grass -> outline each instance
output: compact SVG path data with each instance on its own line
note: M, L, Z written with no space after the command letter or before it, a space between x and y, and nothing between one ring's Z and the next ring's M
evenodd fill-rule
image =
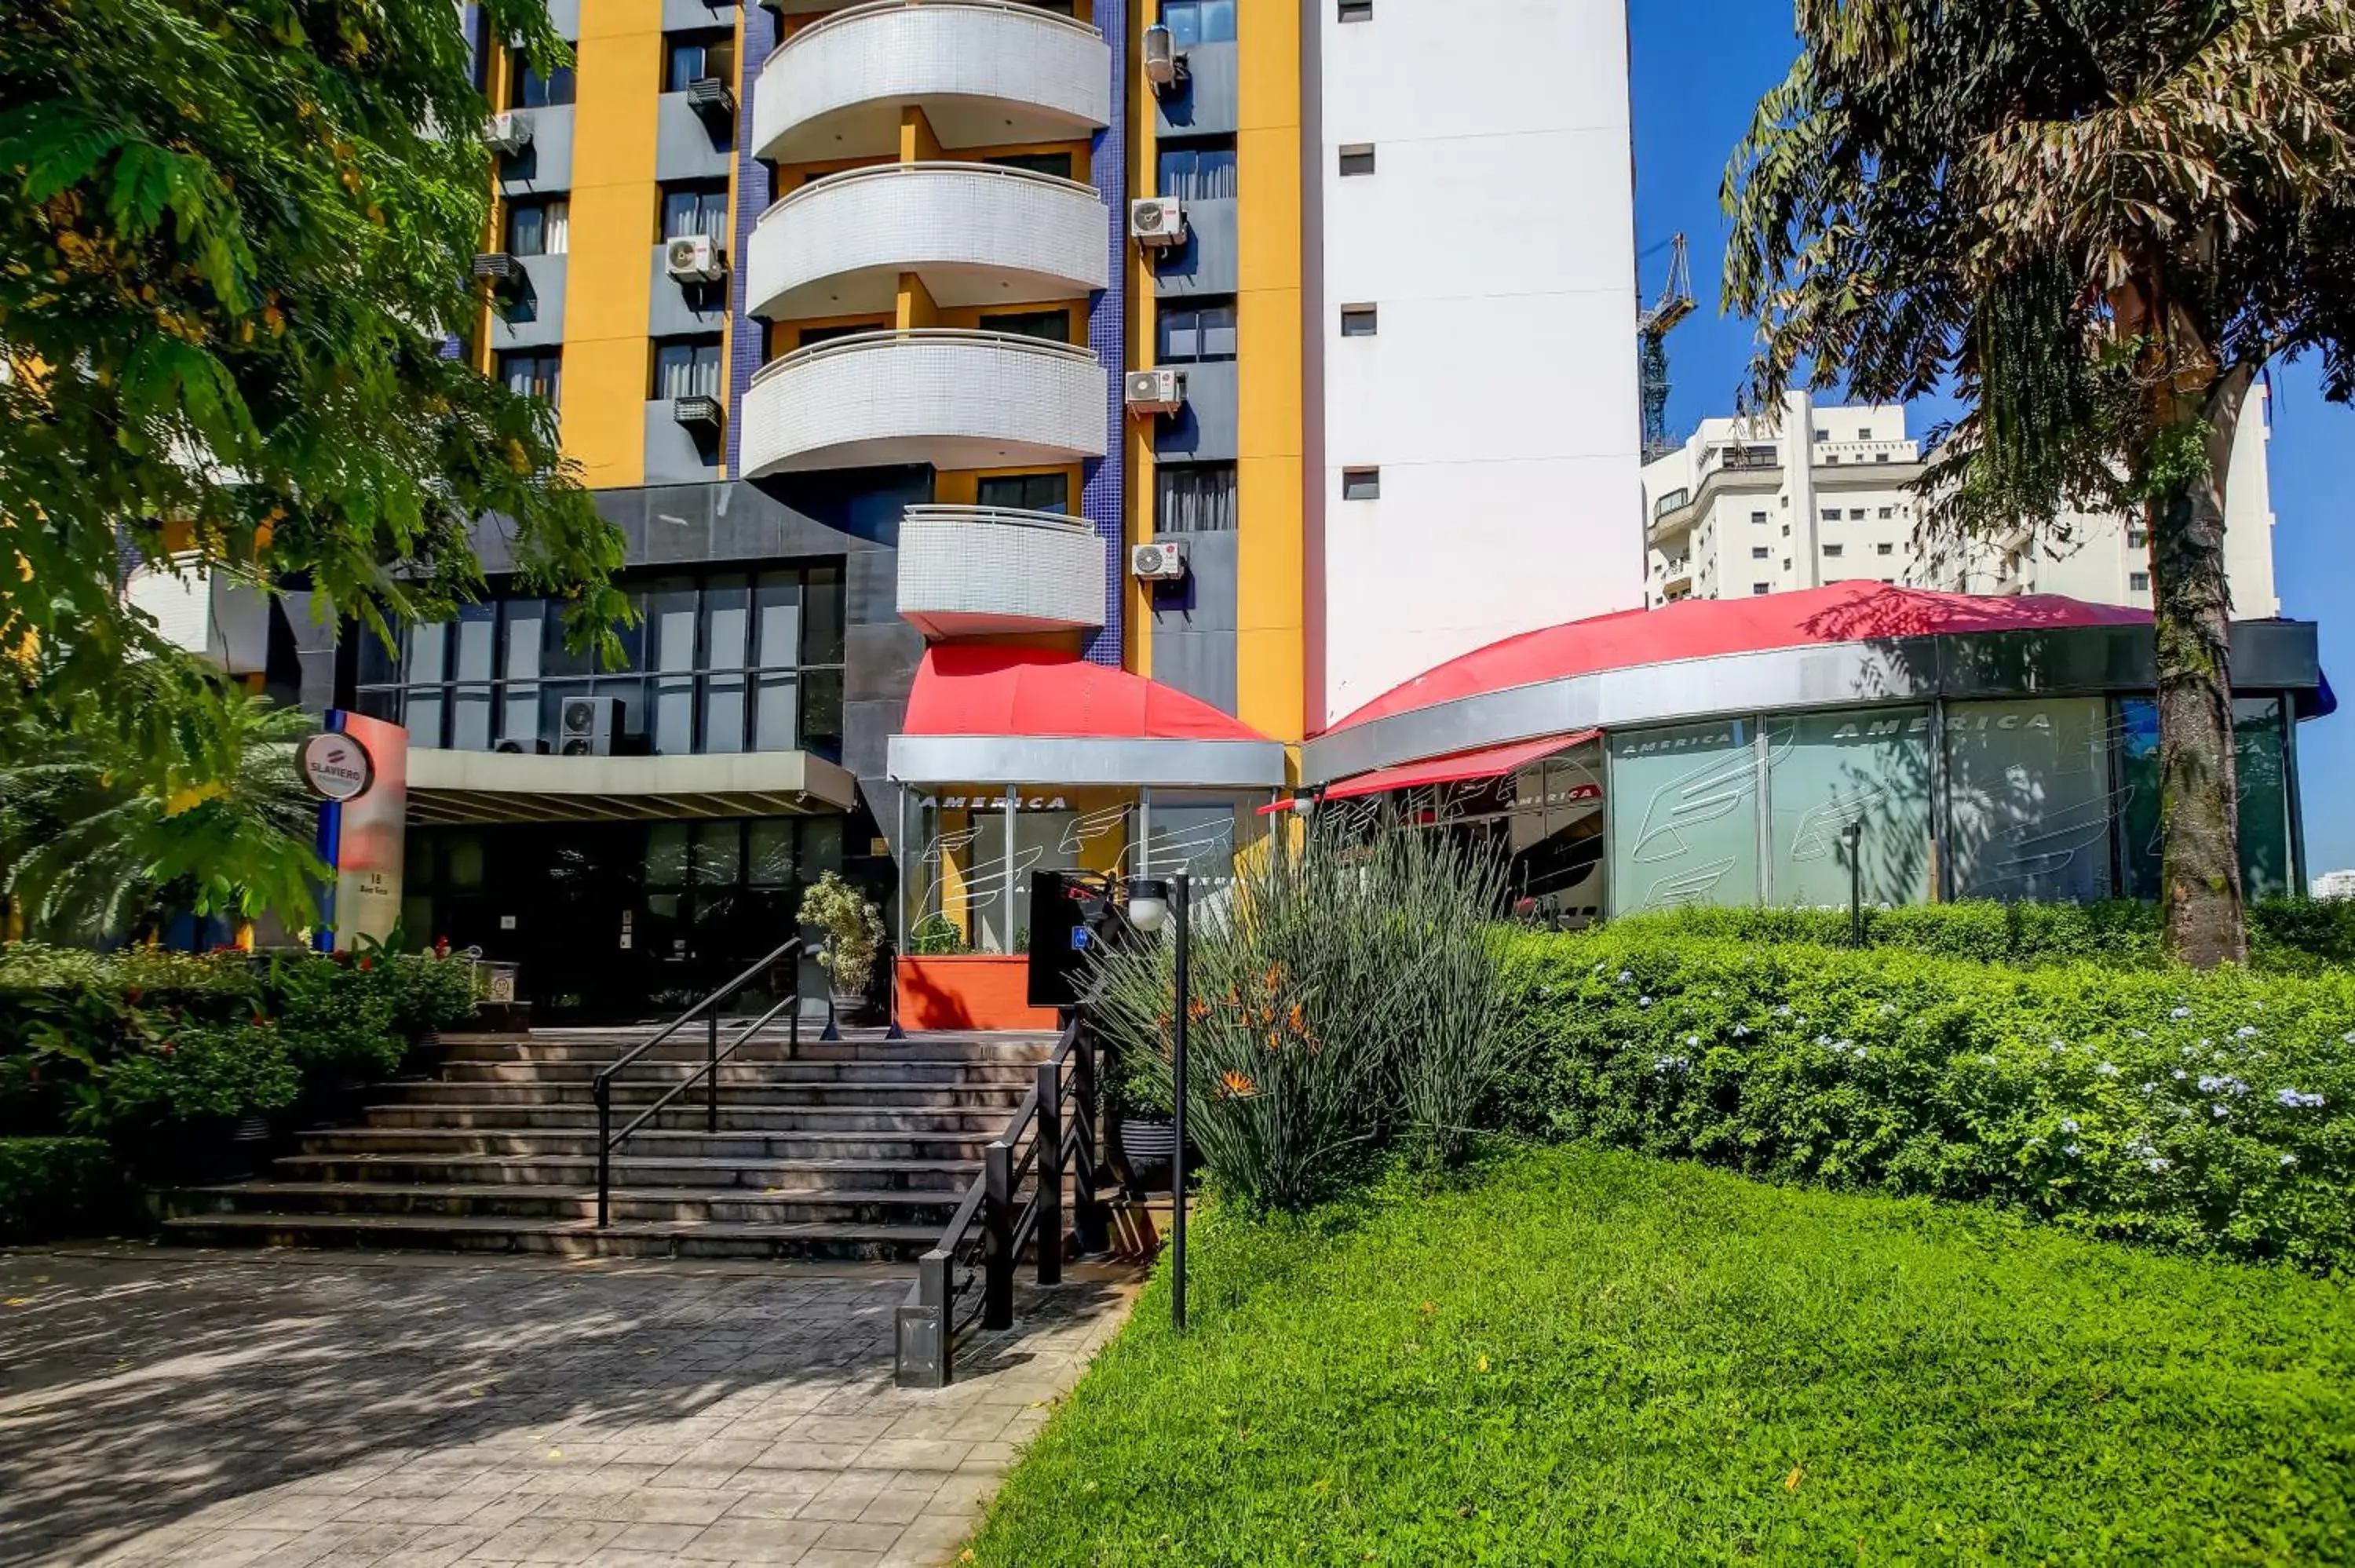
M971 1555L988 1564L1495 1563L2275 1563L2344 1561L2355 1527L2355 1301L2344 1286L2280 1269L2188 1260L2066 1235L1992 1209L1793 1190L1631 1154L1571 1148L1504 1151L1457 1189L1419 1192L1404 1182L1301 1221L1212 1214L1194 1233L1191 1332L1171 1334L1165 1266L1127 1325L1031 1447L992 1508Z

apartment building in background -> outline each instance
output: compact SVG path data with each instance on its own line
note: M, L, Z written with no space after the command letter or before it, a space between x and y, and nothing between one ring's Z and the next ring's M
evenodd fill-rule
M1646 603L1655 607L1689 598L1741 598L1859 580L1979 595L2056 594L2092 603L2147 609L2151 604L2148 540L2141 518L2068 514L2052 525L1958 542L1922 539L1914 489L1928 459L1902 406L1818 407L1804 390L1787 394L1780 419L1707 418L1682 448L1644 467L1648 552ZM2235 617L2254 620L2278 616L2272 549L2273 517L2267 464L2269 389L2261 382L2237 432L2228 479L2226 555Z
M515 958L545 1018L635 1016L694 994L776 944L810 879L837 869L873 890L911 945L1007 953L1027 938L1029 870L1046 864L1222 874L1297 772L1304 737L1412 673L1507 635L1643 601L1625 21L1607 0L550 0L577 62L543 75L464 14L494 118L496 206L475 262L483 314L454 352L555 408L564 445L626 543L621 581L640 613L615 669L568 651L557 606L522 590L496 527L479 538L492 592L451 623L304 647L304 700L402 723L410 736L407 927Z

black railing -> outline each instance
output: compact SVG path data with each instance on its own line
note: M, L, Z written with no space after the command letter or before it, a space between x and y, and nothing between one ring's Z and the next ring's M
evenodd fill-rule
M596 1073L591 1085L598 1115L597 1197L596 1224L601 1230L609 1224L612 1156L615 1149L669 1107L698 1081L705 1083L706 1132L718 1132L719 1067L783 1012L790 1017L789 1054L797 1052L800 1033L799 956L804 942L797 936L699 1001L668 1025ZM707 1052L704 1063L663 1094L617 1133L612 1129L612 1091L614 1076L700 1017L705 1024ZM790 957L794 961L794 977L787 995L741 1031L723 1050L719 1042L719 1006L756 980L773 971Z
M938 1242L919 1261L917 1280L896 1319L896 1380L900 1386L942 1387L951 1381L958 1338L977 1320L985 1330L1011 1327L1016 1269L1025 1248L1035 1250L1038 1282L1046 1286L1060 1282L1065 1234L1064 1181L1071 1181L1070 1227L1081 1254L1103 1252L1108 1245L1108 1210L1099 1194L1099 1044L1084 1010L1075 1010L1004 1130L986 1148L984 1171L967 1188Z

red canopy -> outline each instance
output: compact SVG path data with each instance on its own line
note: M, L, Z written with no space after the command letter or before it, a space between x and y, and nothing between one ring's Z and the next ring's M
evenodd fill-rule
M1370 771L1333 784L1323 792L1322 799L1328 801L1427 786L1493 779L1582 742L1599 737L1603 732L1591 729L1465 751ZM1294 801L1284 800L1259 809L1261 816L1293 810Z
M1454 700L1587 673L1674 661L1798 646L1970 633L2150 623L2150 612L2051 596L1987 598L1899 588L1875 582L1852 581L1810 590L1724 599L1687 599L1657 609L1620 612L1532 631L1474 651L1392 689L1337 722L1335 730Z
M1205 703L1146 679L1050 650L1025 647L951 644L928 649L914 677L901 733L916 736L1007 736L1044 737L1228 740L1265 743L1268 737Z

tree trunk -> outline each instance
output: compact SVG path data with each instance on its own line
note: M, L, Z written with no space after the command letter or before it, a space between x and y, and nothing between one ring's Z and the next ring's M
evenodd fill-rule
M2161 791L2164 938L2167 950L2197 968L2246 962L2247 949L2238 842L2237 788L2229 645L2230 594L2224 562L2224 497L2231 450L2252 372L2235 367L2210 385L2197 412L2206 424L2207 471L2179 484L2150 508Z

